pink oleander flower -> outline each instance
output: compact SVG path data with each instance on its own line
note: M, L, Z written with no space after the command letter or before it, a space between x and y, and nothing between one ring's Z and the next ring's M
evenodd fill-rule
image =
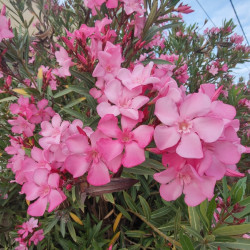
M226 62L221 68L220 70L226 72L228 71L228 66Z
M38 227L38 219L36 219L32 217L33 218L31 218L26 222L24 222L20 227L23 229L19 229L18 232L19 235L23 235L20 237L25 238L29 235L28 234L33 232L33 229Z
M121 118L121 122L122 130L118 127L118 119L113 115L105 115L100 121L97 128L110 138L101 139L98 143L101 149L102 154L104 158L108 161L112 160L122 154L122 160L122 165L129 168L140 164L145 161L145 157L144 148L149 144L152 139L154 129L150 126L142 125L132 130L135 126L137 122L128 118L124 117ZM112 140L111 138L115 138L117 140ZM124 149L124 155L122 153Z
M143 95L140 95L141 91L142 90L137 88L130 91L125 86L124 88L119 80L111 80L106 86L104 93L107 98L113 105L107 102L103 102L98 105L97 107L97 111L100 117L102 117L107 114L112 114L116 116L120 114L127 117L136 120L140 119L139 118L139 113L138 109L139 109L149 101L149 98Z
M18 100L18 103L11 104L9 108L12 114L21 114L23 116L27 116L25 117L29 120L33 114L36 110L35 106L30 104L29 102L29 98L26 98L22 96L20 96Z
M175 9L175 11L180 12L184 14L188 14L194 12L194 10L192 10L190 6L186 5L182 5L184 4L182 3L177 7L179 8Z
M13 126L11 130L12 130L13 133L21 134L23 133L28 137L33 136L33 132L35 128L35 125L30 123L21 116L19 115L18 117L14 117L13 120L8 120L8 123L12 125Z
M39 244L37 243L43 240L44 238L44 233L43 229L42 229L35 231L31 238L29 240L29 244L30 246L31 242L34 242L34 246L35 245Z
M32 159L36 161L36 167L39 168L45 168L50 171L51 169L50 163L52 162L51 155L49 151L50 150L42 150L34 146L31 151L31 155Z
M118 72L120 69L122 61L121 50L121 49L120 45L113 45L112 43L108 42L107 43L104 51L102 51L98 52L98 59L99 61L95 68L93 72L93 77L103 77L106 81L111 80L115 77L117 76Z
M46 107L48 104L48 100L44 99L43 99L37 103L37 107L39 108L34 111L30 119L28 120L32 123L38 124L42 122L43 121L48 121L52 118L51 117L55 115L55 111L50 107Z
M66 144L68 148L71 153L66 159L64 163L64 168L76 178L81 176L88 172L87 181L92 185L97 186L104 185L110 182L109 170L116 172L121 165L121 158L115 158L111 161L107 162L103 157L99 142L100 139L106 137L102 132L98 130L90 135L90 145L88 141L88 137L82 134L77 134L70 137L66 140ZM116 150L109 153L115 154Z
M108 7L106 8L117 8L118 4L118 0L107 0L106 6Z
M105 1L106 0L84 0L84 4L89 8L92 10L92 14L95 16L97 13L95 8L97 8L99 11L101 6ZM110 1L112 0L108 0Z
M155 128L154 137L155 142L158 149L163 150L177 145L176 152L181 156L187 158L195 158L199 159L203 157L202 141L210 143L216 141L222 134L224 126L223 120L215 117L211 117L207 114L211 111L211 100L207 95L199 93L195 93L187 96L178 107L172 100L165 97L161 98L156 102L155 109L155 114L164 125L159 125Z
M47 149L52 145L61 143L60 142L61 136L62 136L68 127L69 126L69 122L67 121L63 121L62 123L62 120L59 114L55 114L52 119L51 122L51 123L47 121L43 121L41 124L41 129L42 129L40 133L43 137L44 138L39 139L39 144L44 148L42 149Z
M25 183L22 188L21 193L26 195L26 199L31 201L36 200L36 201L29 205L27 213L32 216L42 216L46 209L48 203L49 203L48 212L52 211L66 199L66 197L63 192L59 188L59 182L60 176L56 173L51 173L46 169L42 168L40 169L36 169L33 174L33 180Z
M13 38L14 36L13 32L9 29L9 26L7 18L3 15L0 15L0 42L4 39Z
M171 166L162 172L154 174L154 179L160 183L161 183L160 190L160 195L164 200L169 201L176 200L183 192L185 195L185 201L188 206L196 206L206 199L210 200L213 196L214 188L216 182L215 178L210 177L206 176L199 176L194 167L189 164L185 164L184 166L177 168Z
M60 50L55 52L55 54L57 61L61 67L56 69L54 69L53 68L52 73L60 77L72 76L69 70L70 67L74 65L74 63L70 60L72 60L68 55L67 51L62 47L60 47Z
M144 1L138 0L122 0L122 1L124 4L124 9L127 15L130 15L134 12L139 13L137 14L143 15L145 11L142 7L142 2Z
M213 65L212 65L209 70L209 74L210 72L214 77L217 73L218 75L218 68Z
M151 62L145 67L141 64L136 65L131 73L130 70L129 70L125 68L120 69L120 70L118 73L117 78L120 79L124 86L131 90L137 87L145 85L150 84L156 83L160 81L160 79L151 76L151 72L153 67L153 62Z

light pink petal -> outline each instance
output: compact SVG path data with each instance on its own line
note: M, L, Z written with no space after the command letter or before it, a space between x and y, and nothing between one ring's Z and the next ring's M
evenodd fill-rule
M122 88L123 88L120 81L118 80L111 80L106 86L105 90L104 92L109 101L115 104L117 104L119 100L120 96L122 92Z
M175 127L169 127L161 125L158 125L155 129L154 134L154 138L156 145L158 149L163 150L167 148L171 147L177 144L180 138L180 133L178 133Z
M137 120L131 119L125 116L122 116L121 119L121 125L123 132L126 128L127 129L130 131L135 127L138 122Z
M48 178L48 185L54 188L58 188L59 186L59 182L60 178L59 174L55 173L51 173Z
M105 71L103 67L102 67L100 63L98 63L95 68L92 75L94 76L92 77L103 77L105 75Z
M26 182L22 187L21 193L24 194L25 192L26 196L26 199L31 201L32 200L37 199L35 198L39 197L39 193L40 189L35 183L31 182Z
M206 142L213 142L217 140L221 135L223 131L224 125L223 120L221 119L210 117L201 117L197 118L192 121L193 123L194 129L198 134L200 138Z
M118 120L114 115L110 114L107 114L109 115L105 115L99 122L98 125L98 129L100 130L106 135L113 138L117 138L119 133L120 132L121 132L120 128L118 126Z
M203 93L209 96L210 99L212 99L213 95L214 97L215 89L215 84L203 84L201 85L200 86L199 93Z
M212 114L219 118L223 118L231 120L234 119L234 118L236 114L236 109L232 105L226 104L221 101L214 101L213 103L212 101L211 110Z
M31 156L35 161L39 162L44 160L44 158L42 152L44 152L40 149L34 146L31 151Z
M205 150L204 152L204 156L201 160L198 166L198 167L197 171L200 176L203 176L206 171L211 167L212 161L212 152L208 150Z
M144 105L149 101L149 98L145 96L139 96L135 97L132 101L131 108L135 109L139 109L140 108Z
M190 133L186 134L183 134L180 142L176 149L177 154L185 158L192 158L199 159L203 157L203 154L202 147L200 139L198 135L194 133Z
M83 153L89 150L90 148L88 141L88 140L87 136L81 134L77 134L70 137L66 140L66 144L70 152L73 152L71 153L75 154Z
M134 141L130 143L125 145L125 152L122 161L123 166L128 168L136 166L144 162L145 160L145 156L144 149L140 148L138 144Z
M226 169L225 164L224 164L220 161L214 156L212 156L212 160L210 165L208 169L205 172L206 175L209 176L213 177L217 180L221 180L224 176L226 172Z
M104 185L110 182L110 178L108 169L106 165L101 161L97 162L99 163L94 163L92 164L88 173L87 180L91 185L98 186Z
M43 121L41 124L41 129L42 129L40 133L42 136L50 136L52 134L53 128L50 122L46 121Z
M178 120L179 116L176 104L170 99L165 97L158 99L155 105L155 114L161 122L167 125L171 125L175 123Z
M240 177L240 178L245 176L245 174L239 172L238 173L237 168L235 164L234 167L236 169L227 168L226 170L226 174L224 175L228 176L235 177Z
M163 153L162 156L162 163L165 167L169 166L167 167L173 167L177 170L178 170L182 169L186 162L186 159L185 159L177 154L177 153L173 152L175 153Z
M141 125L134 130L133 129L134 141L135 139L141 148L145 148L150 142L152 139L153 134L154 132L154 128L150 126L145 125Z
M166 184L173 180L176 177L177 173L174 167L170 167L165 170L159 173L154 174L154 176L153 176L156 181L162 184Z
M55 114L52 119L52 125L55 129L55 127L60 127L62 120L59 114Z
M107 114L114 114L112 115L116 116L120 114L120 111L118 107L107 102L103 102L99 104L98 104L97 108L97 112L100 117L104 117Z
M106 161L110 161L114 159L116 157L122 153L124 146L119 140L113 140L110 138L103 138L98 141L97 142L98 150L102 155Z
M57 190L51 190L51 191L48 197L49 205L48 212L51 212L58 206L66 199L66 196L62 193L61 193Z
M38 168L40 169L35 170L33 177L34 182L39 186L46 184L47 184L49 171L47 169L43 168Z
M139 114L138 110L127 108L120 108L120 113L125 116L131 119L138 120L139 118Z
M201 93L193 93L188 96L180 106L180 116L185 119L186 118L192 119L193 118L198 116L202 116L206 114L210 111L211 102L210 98L206 95Z
M86 160L86 157L81 155L71 155L69 156L68 156L64 163L64 167L68 172L72 174L74 178L80 177L81 176L87 172L89 168L90 162Z
M206 199L207 198L203 193L201 189L201 187L202 183L197 181L194 179L192 179L190 183L185 185L184 183L184 187L183 192L185 195L185 201L188 206L196 206Z
M167 201L169 201L176 200L182 193L183 186L179 182L179 181L175 179L171 182L167 184L162 184L160 187L160 194L163 199Z
M214 194L214 190L216 182L216 179L213 177L204 176L202 177L201 186L200 184L202 192L208 199L209 200L213 198Z
M45 198L40 198L30 205L29 206L27 212L29 215L34 216L42 216L44 213L46 209L47 203L47 197L43 197Z
M214 146L214 152L216 156L217 156L219 160L226 164L234 164L238 163L241 157L241 155L239 151L238 152L238 147L232 143L227 141L218 141L213 144Z
M127 69L125 68L121 68L123 69L120 69L118 73L117 78L121 80L124 86L125 86L129 89L131 90L134 87L131 85L134 85L130 82L132 82L132 76L131 72Z
M119 169L120 168L122 163L122 159L123 155L121 154L119 155L112 160L108 162L107 161L107 165L108 169L114 173L116 173Z

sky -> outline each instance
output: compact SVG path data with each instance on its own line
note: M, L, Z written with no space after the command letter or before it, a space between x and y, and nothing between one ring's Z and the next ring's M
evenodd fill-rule
M183 15L183 19L189 24L198 23L200 27L202 27L206 18L208 19L205 13L202 9L197 2L198 1L202 6L210 17L216 26L221 27L224 19L228 20L232 18L234 23L238 26L235 28L235 32L239 35L243 35L243 34L236 17L231 4L229 0L183 0L184 4L190 5L195 12L185 15ZM232 0L237 13L248 41L250 44L250 17L249 13L250 7L250 0ZM238 79L242 75L246 81L250 78L250 62L244 64L237 66L237 68L233 70L232 74ZM208 27L210 28L214 26L212 22L209 19L207 23L201 31L201 32ZM247 44L245 37L243 44Z

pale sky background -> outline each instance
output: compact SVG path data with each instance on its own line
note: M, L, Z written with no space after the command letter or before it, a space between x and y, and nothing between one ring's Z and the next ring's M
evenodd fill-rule
M232 18L234 23L238 26L235 29L235 31L238 35L242 35L244 37L230 2L229 0L198 0L207 13L210 17L216 26L221 27L224 19L228 20ZM201 32L208 27L210 28L214 26L212 22L209 20L204 12L197 2L197 0L183 0L184 4L191 6L194 12L187 15L183 14L183 18L187 24L192 24L197 22L201 28L204 23L204 21L207 17L208 21ZM250 0L232 0L235 8L248 41L250 44L250 17L249 13L250 9ZM237 80L242 75L246 81L249 79L250 71L250 62L238 66L235 70L231 73L236 76ZM246 42L245 37L243 43L247 45L247 40Z
M232 18L234 23L237 25L235 32L239 35L243 35L233 9L229 0L183 0L182 3L190 5L195 12L188 14L183 14L183 18L187 24L191 24L198 23L200 27L202 27L206 18L208 19L207 24L199 31L201 32L208 27L210 28L214 26L212 22L209 20L204 12L197 2L201 4L216 26L221 27L224 19L228 20ZM249 13L250 9L250 0L232 0L233 3L241 23L246 35L250 44L250 17ZM246 81L250 78L250 62L238 66L235 70L231 73L236 76L236 80L242 75ZM245 37L243 44L247 44ZM62 2L65 0L59 0Z

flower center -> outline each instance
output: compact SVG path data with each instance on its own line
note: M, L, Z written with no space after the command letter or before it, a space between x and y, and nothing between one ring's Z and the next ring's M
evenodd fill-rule
M190 183L191 182L191 178L189 174L183 173L179 173L178 176L179 180L180 178L181 183L185 184L186 185Z
M50 192L51 189L49 185L45 185L43 186L42 187L40 192L40 196L43 197L47 196Z
M184 133L189 133L191 128L192 128L192 124L191 123L186 121L186 120L183 121L178 123L178 131Z
M133 133L129 132L131 131L125 130L122 134L120 140L122 143L126 143L130 142L133 138Z

